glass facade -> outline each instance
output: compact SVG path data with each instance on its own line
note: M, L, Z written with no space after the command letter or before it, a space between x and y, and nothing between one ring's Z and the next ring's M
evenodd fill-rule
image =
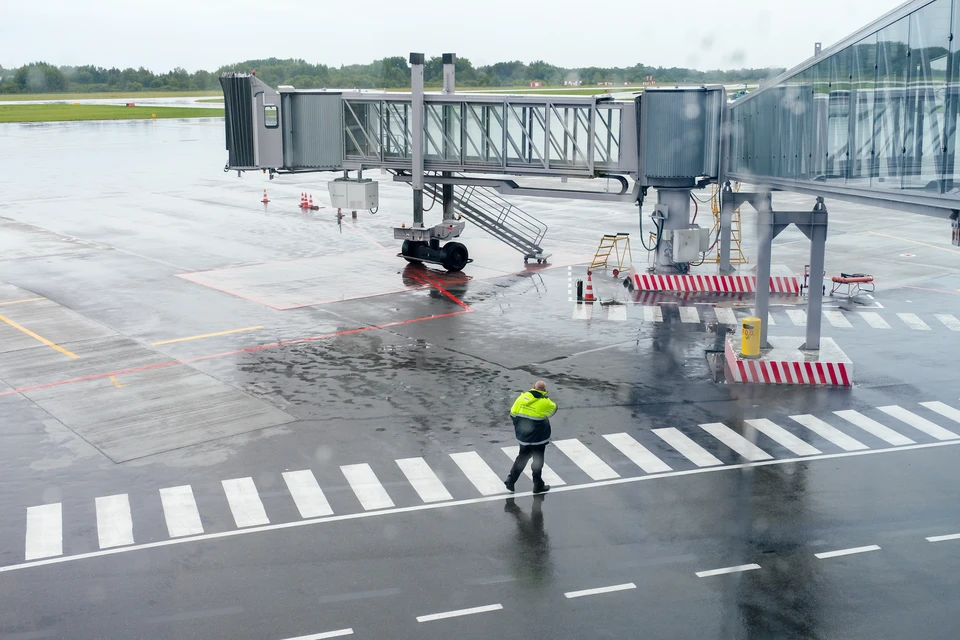
M820 185L835 190L890 199L910 197L935 206L960 207L960 169L956 164L958 119L960 115L960 46L953 34L960 32L960 0L929 0L904 6L876 24L876 28L835 47L731 105L727 163L727 175L740 180L812 188Z

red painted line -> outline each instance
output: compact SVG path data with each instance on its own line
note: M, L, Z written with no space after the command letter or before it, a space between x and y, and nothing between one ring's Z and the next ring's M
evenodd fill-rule
M457 297L452 294L437 281L430 277L425 271L415 275L411 271L411 275L416 279L421 277L439 290L442 294L462 308L466 311L472 311L472 309L465 303Z
M345 220L342 220L343 225L344 224L353 231L362 237L375 245L379 248L386 249L386 247L380 243L374 238L368 234L360 230Z
M740 374L740 382L748 381L749 380L745 366L744 361L738 359L738 366Z
M834 363L827 363L826 368L831 380L831 383L835 386L839 383L834 368Z
M783 382L781 378L779 369L780 363L776 362L771 363L771 368L776 384L782 384Z
M798 384L804 384L805 380L802 373L802 369L799 362L794 362L794 371Z
M851 382L847 372L847 368L845 364L842 363L838 365L843 383L844 386L851 386Z
M450 317L472 312L472 308L464 310L398 321L379 325L373 325L327 334L272 343L241 349L149 365L47 383L0 392L0 397L75 383L106 378L111 376L120 375L213 359L223 357L266 350L376 330L380 330L423 321Z
M788 384L794 384L793 378L791 374L791 368L789 362L785 362L781 364Z

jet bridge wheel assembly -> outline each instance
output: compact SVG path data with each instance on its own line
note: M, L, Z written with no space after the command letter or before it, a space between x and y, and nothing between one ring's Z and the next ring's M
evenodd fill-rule
M434 240L430 242L409 240L403 242L401 249L401 256L410 263L425 262L443 265L446 270L452 272L461 271L471 260L466 246L458 242L448 242L440 248L439 241Z

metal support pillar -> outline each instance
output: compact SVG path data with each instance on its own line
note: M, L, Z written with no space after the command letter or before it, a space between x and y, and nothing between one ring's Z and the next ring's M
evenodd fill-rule
M768 333L770 279L772 252L772 242L775 235L772 208L772 199L768 193L765 197L753 203L758 213L757 223L758 233L758 248L755 315L761 320L760 347L764 348L768 347L767 337Z
M827 233L827 210L822 197L818 197L813 210L813 214L822 214L822 216L813 216L809 230L801 228L811 241L810 258L810 279L807 291L807 315L805 349L818 350L820 346L822 316L823 276L825 257L825 245Z
M687 189L671 189L663 188L657 190L658 200L655 215L662 217L662 238L657 253L657 271L676 273L676 262L673 256L673 244L672 231L676 229L688 229L690 222L691 191Z
M411 134L412 140L412 171L413 205L414 211L413 226L422 228L423 223L424 156L423 151L424 129L423 125L424 111L424 63L425 57L423 53L411 53L409 58L411 66L412 90L411 102L412 120Z
M456 55L452 53L444 53L442 57L443 67L443 93L448 95L455 93L455 67ZM443 220L454 219L454 184L444 184L441 187L442 195ZM446 139L454 137L452 129L456 124L448 119L448 107L444 107L444 126L448 129L444 138L444 145L448 144ZM445 171L440 174L444 177L452 177L452 172Z
M732 197L730 197L733 192L729 181L723 185L720 195L720 202L719 247L719 271L723 274L734 272L730 262L732 218L735 208Z

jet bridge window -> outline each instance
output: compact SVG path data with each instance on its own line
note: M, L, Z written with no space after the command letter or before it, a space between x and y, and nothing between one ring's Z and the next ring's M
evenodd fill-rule
M279 124L279 110L277 106L273 105L264 105L264 115L263 120L265 128L277 128Z

